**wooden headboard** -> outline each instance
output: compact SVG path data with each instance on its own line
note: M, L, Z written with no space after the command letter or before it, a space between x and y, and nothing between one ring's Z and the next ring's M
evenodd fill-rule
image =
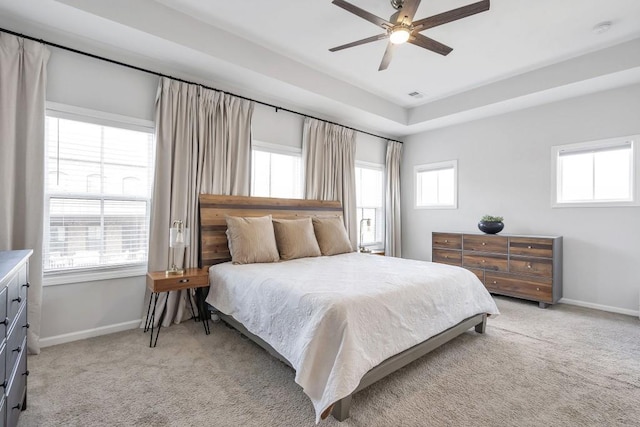
M271 215L275 218L290 219L319 215L342 215L343 211L340 201L329 201L235 196L201 194L199 198L200 206L200 263L202 268L231 260L226 233L226 224L225 215L246 217Z

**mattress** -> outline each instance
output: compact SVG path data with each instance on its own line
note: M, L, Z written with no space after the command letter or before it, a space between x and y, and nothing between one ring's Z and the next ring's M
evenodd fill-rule
M480 313L499 314L494 301L476 276L468 270L442 264L356 253L326 257L306 258L274 263L236 265L225 263L212 266L209 271L211 287L207 299L209 304L240 322L252 333L260 337L287 359L296 371L295 379L312 401L318 422L322 411L338 400L351 394L368 371L386 359L428 339L470 317Z

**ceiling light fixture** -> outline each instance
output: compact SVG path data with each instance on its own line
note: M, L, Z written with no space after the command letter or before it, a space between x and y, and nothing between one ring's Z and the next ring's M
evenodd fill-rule
M607 31L611 28L613 22L609 21L605 21L600 23L593 27L593 31L597 34L601 34Z
M407 42L409 39L411 31L411 27L404 25L398 25L393 27L390 31L389 38L390 36L390 42L394 44L401 44Z

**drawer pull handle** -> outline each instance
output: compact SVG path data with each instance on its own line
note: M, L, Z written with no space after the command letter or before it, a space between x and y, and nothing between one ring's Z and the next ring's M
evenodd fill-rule
M29 329L30 327L30 323L26 323L23 327Z
M1 385L3 389L6 389L7 385L7 381L6 380L4 381L0 384L0 387Z
M532 249L532 246L530 245L527 246L528 249Z
M28 376L29 376L30 372L31 371L27 370L21 375Z
M188 283L189 281L189 279L183 279L179 280L179 283Z
M496 282L494 279L493 284L497 284L497 280Z
M535 289L538 291L540 291L540 288L538 287Z
M13 407L12 408L12 409L16 409L20 410L21 408L21 404L18 403L18 404Z
M445 238L444 243L448 243L448 240L446 239Z
M4 317L6 318L4 320L0 322L0 324L4 324L6 326L8 325L9 321L8 317Z
M448 259L449 258L448 255L445 255L445 259Z
M485 260L484 259L480 262L485 263Z
M21 351L21 347L19 346L12 351L14 352L19 352Z
M533 266L529 263L527 266L527 268L531 269L532 267Z
M26 287L28 288L30 287L30 283L28 282L24 284L23 283L22 287Z
M12 302L16 302L20 303L22 300L22 299L20 296L14 299L12 299Z
M485 246L487 244L484 242L482 242L482 246Z

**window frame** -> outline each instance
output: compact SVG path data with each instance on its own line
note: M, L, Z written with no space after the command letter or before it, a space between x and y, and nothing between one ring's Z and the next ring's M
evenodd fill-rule
M631 207L640 206L640 196L639 192L640 184L638 169L640 165L640 154L637 146L640 139L640 134L620 137L552 146L551 151L551 208L558 208ZM620 146L626 142L630 142L631 148L629 182L630 194L630 200L587 200L573 202L569 201L559 201L560 189L562 182L562 175L561 164L559 160L561 152L573 152L606 151L606 149Z
M102 126L106 126L136 131L147 132L155 135L155 123L152 121L64 104L46 101L45 116L76 121ZM130 277L137 277L146 275L148 268L148 260L142 263L116 266L104 266L90 267L73 270L45 271L43 266L43 286L50 286L99 281ZM59 194L51 194L45 187L44 198L43 221L43 250L49 242L49 205L51 199L61 198ZM150 211L152 207L152 191L148 199L143 197L127 195L117 196L102 195L101 200L146 201ZM150 168L152 178L155 170L155 158L156 142L154 137L153 143ZM66 199L95 199L95 197L85 196L81 194L70 193L62 197Z
M252 197L260 197L253 195L254 186L253 165L253 150L265 152L272 154L284 155L294 157L299 157L300 161L299 181L300 185L300 197L291 197L294 199L304 199L304 168L302 156L302 148L285 145L276 144L258 140L251 140L251 155L252 163L250 173L250 193Z
M354 173L356 168L369 169L378 171L382 173L381 188L382 201L381 210L381 241L371 242L361 246L360 237L360 232L357 237L358 243L358 247L362 246L363 247L369 249L384 249L385 245L386 223L386 211L385 188L385 165L371 162L361 161L355 161ZM363 207L359 208L357 205L357 193L356 196L356 210L361 209L376 209L373 207ZM360 225L358 224L358 229Z
M413 182L414 188L413 195L414 193L414 209L458 209L458 159L450 160L418 165L414 166ZM441 204L419 205L418 202L419 198L418 191L418 173L425 172L449 169L453 169L453 204Z

